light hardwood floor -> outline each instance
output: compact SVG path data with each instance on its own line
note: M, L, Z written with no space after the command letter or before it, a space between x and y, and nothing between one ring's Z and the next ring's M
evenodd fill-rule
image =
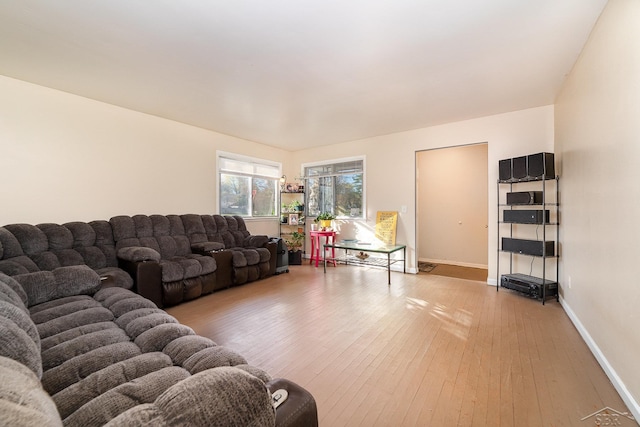
M392 273L391 286L386 285L386 270L349 266L329 267L326 275L320 267L290 266L291 272L212 294L166 310L198 333L242 354L252 364L262 368L275 377L286 377L309 389L318 403L320 426L594 426L594 419L580 421L586 416L607 406L622 411L627 408L559 304L552 299L545 305L506 290L497 291L483 282L432 275Z

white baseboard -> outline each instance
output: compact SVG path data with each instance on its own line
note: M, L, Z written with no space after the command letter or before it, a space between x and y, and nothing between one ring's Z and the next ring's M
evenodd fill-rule
M627 406L636 420L640 420L640 405L633 397L623 382L593 339L579 319L564 299L560 296L560 302L563 308L604 371Z

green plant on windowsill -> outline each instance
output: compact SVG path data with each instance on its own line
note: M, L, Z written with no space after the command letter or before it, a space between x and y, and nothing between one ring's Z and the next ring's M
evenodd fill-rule
M336 217L331 213L327 211L323 211L325 212L322 212L316 217L314 221L316 222L325 221L330 221L335 219Z
M289 251L293 251L293 252L301 250L304 242L305 236L303 232L294 231L294 232L286 236L284 239Z

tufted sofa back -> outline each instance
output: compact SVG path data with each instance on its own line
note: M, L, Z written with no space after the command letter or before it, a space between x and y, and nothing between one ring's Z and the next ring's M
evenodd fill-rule
M247 243L247 239L250 235L243 218L238 216L205 215L187 214L181 216L188 238L191 243L216 242L223 244L226 249L245 247Z
M22 224L13 224L0 227L0 272L12 276L40 271L50 271L60 267L80 265L87 265L95 270L117 266L117 261L114 242L109 223L105 221L94 221L89 223L77 222L72 222L61 225L50 223L36 225Z
M112 227L116 250L125 247L138 246L151 248L157 251L163 259L169 259L178 256L185 256L191 254L191 244L179 215L135 215L133 216L117 216L110 219L110 223Z

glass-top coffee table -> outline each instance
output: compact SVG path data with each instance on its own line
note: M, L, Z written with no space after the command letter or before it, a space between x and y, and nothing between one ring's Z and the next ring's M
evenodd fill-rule
M406 245L390 245L372 244L354 241L344 241L324 244L325 251L323 251L324 271L326 273L327 261L337 261L346 264L364 265L382 267L387 268L388 278L388 285L391 284L390 266L398 262L403 262L403 273L406 273ZM326 258L326 249L341 249L345 251L344 257ZM363 254L374 253L378 253L387 254L386 258L382 257L362 256L357 256L352 253L359 252ZM390 256L394 253L402 251L402 259Z

